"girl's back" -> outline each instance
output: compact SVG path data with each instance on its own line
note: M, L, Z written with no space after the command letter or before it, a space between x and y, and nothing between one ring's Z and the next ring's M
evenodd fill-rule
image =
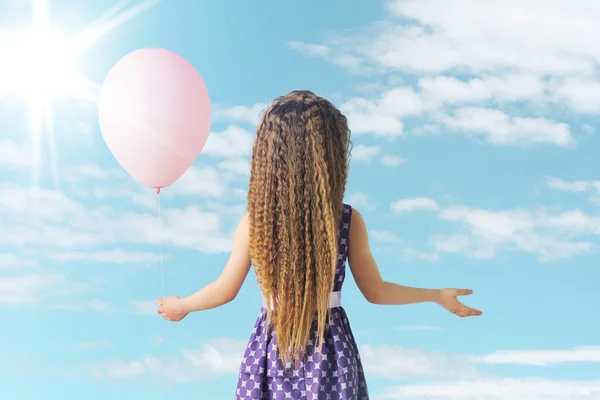
M318 349L316 344L317 326L315 320L310 335L310 340L304 355L293 365L284 366L280 356L275 333L269 327L267 321L267 302L263 297L263 304L248 343L240 369L236 395L236 400L264 399L365 400L369 398L365 378L356 343L345 311L341 306L341 294L346 272L346 262L348 254L352 206L344 205L338 232L338 244L339 250L333 289L329 302L329 327L325 332L324 339Z

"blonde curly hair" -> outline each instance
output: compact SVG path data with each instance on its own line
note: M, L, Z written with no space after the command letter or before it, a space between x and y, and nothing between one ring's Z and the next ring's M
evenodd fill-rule
M316 326L317 347L321 345L327 323L329 295L333 288L338 252L337 236L348 172L349 153L351 145L346 117L331 103L309 91L295 91L276 99L264 113L253 148L248 199L250 238L250 253L259 285L264 297L272 303L272 309L268 308L268 322L274 331L282 363L294 363L304 351L310 340L314 322Z

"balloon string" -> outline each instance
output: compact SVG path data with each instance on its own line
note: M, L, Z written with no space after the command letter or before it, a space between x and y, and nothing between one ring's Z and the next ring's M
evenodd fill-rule
M159 238L160 258L161 280L161 298L164 298L164 274L163 251L163 238L164 230L162 217L161 208L160 189L156 189L157 197L157 203L158 213L160 237Z

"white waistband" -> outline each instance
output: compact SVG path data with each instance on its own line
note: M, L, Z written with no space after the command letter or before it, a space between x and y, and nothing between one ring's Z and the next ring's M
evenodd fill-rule
M329 299L329 303L328 308L332 308L341 307L341 291L338 291L330 293ZM262 302L262 306L267 309L267 302L263 295ZM273 306L271 301L271 308Z

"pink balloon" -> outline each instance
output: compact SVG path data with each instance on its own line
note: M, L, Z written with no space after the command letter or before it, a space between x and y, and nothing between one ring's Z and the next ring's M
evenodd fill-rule
M179 179L200 154L208 137L211 121L210 99L205 83L192 65L179 55L164 49L141 49L126 55L110 70L102 86L98 107L100 128L105 142L116 159L131 176L143 184L156 189L167 187Z

